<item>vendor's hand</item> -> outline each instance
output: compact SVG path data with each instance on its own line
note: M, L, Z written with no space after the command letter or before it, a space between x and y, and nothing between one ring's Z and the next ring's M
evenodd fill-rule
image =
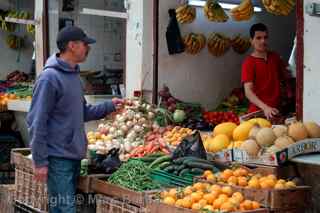
M48 168L47 166L39 167L35 167L35 165L33 169L34 171L34 178L35 180L40 182L45 183L47 182L48 174Z
M263 109L264 115L265 115L267 119L271 119L272 118L279 113L278 109L267 106Z

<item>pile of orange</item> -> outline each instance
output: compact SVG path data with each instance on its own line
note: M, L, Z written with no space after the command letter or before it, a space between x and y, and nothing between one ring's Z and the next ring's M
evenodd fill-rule
M275 175L271 175L263 176L260 174L256 174L250 173L247 169L243 168L239 168L235 169L227 169L220 173L215 175L210 171L206 171L203 175L204 178L209 181L212 181L220 183L227 184L234 186L241 186L243 187L259 189L259 188L264 189L283 189L294 188L297 186L294 182L281 179L277 179Z
M241 211L259 209L260 207L260 203L255 201L247 200L244 197L241 192L233 192L230 186L226 186L222 187L218 185L211 184L198 182L191 186L181 189L169 189L171 190L161 192L161 196L162 202L169 205L173 205L177 207L185 208L194 210L198 211L202 210L215 211L231 212L236 211Z

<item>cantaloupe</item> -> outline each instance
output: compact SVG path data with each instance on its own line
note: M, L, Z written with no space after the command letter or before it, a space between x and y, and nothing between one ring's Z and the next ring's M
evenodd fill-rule
M253 123L247 121L242 123L234 129L233 134L233 140L236 141L243 141L247 139L248 139L249 133L251 129L254 125Z
M308 133L307 130L303 124L304 123L299 122L295 122L291 124L290 125L288 129L288 135L294 139L296 141L302 140L307 138L308 137Z
M283 136L278 138L277 138L274 144L275 146L281 150L286 148L290 146L292 144L296 142L290 137L288 136Z
M275 135L272 129L270 128L261 128L258 132L256 136L256 140L259 145L263 147L268 147L274 144L274 140L275 141L277 137Z
M320 138L320 127L317 123L313 122L304 122L304 124L303 122L304 126L306 129L308 133L308 136L311 138Z
M288 127L284 125L278 125L274 127L273 130L273 131L276 136L276 137L280 137L288 135Z
M229 137L223 134L219 134L221 135L218 135L213 138L209 139L209 141L207 143L208 151L211 152L217 152L221 151L229 146L230 142Z
M235 123L231 122L225 122L220 124L215 127L213 132L213 136L216 136L220 134L224 134L228 136L230 140L231 138L232 140L232 136L234 129L238 126Z
M257 156L259 152L260 148L256 141L252 139L249 139L245 141L241 144L240 149L245 151L249 154L247 155L253 156Z
M272 125L267 119L261 118L252 118L254 119L250 119L249 122L258 124L259 126L263 128L267 127L271 127Z
M251 129L249 133L249 138L254 139L255 139L257 134L261 128L260 127L258 124L255 124Z

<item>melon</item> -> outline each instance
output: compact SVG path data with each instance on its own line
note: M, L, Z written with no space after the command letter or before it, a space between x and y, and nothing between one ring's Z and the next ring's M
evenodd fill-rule
M260 127L264 128L265 127L271 127L272 125L267 119L261 118L255 118L251 119L248 121L254 124L258 124Z
M292 144L296 142L290 137L288 136L283 136L278 138L277 138L274 144L275 146L281 150L286 148L290 146Z
M275 145L270 146L267 150L268 153L275 153L279 151L281 151L281 149L280 149Z
M257 134L261 128L260 127L258 124L255 124L251 129L249 133L249 138L254 139L255 139Z
M304 126L306 129L308 133L308 136L311 138L320 138L320 127L317 123L313 122L304 122L304 124L303 122Z
M273 130L273 131L277 138L278 137L287 136L288 134L288 127L284 125L278 125L274 127Z
M210 138L207 142L208 151L211 152L218 152L222 150L227 148L229 146L230 142L229 137L227 135L221 134L214 137L215 138Z
M234 129L233 134L233 140L236 141L243 141L247 139L248 139L249 134L251 129L254 125L253 123L247 121L242 123Z
M257 156L259 152L260 148L256 141L252 139L249 139L245 141L241 144L240 149L245 151L249 154L247 155L253 156Z
M296 141L302 140L307 138L308 136L308 132L303 123L299 122L295 122L291 124L290 125L288 129L288 135L294 139Z
M256 136L256 140L259 145L263 147L268 147L274 144L274 140L275 141L277 137L276 136L271 128L261 128L257 134Z
M232 140L232 136L234 129L238 126L235 123L231 122L225 122L223 123L222 123L218 125L214 128L213 135L216 136L222 134L224 134L228 136L230 140L231 138Z

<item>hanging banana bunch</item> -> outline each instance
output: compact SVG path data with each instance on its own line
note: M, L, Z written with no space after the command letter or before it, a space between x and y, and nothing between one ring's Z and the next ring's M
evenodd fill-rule
M236 7L230 10L230 14L233 19L233 20L238 21L245 21L251 19L254 13L254 7L251 0L242 0L242 2Z
M231 41L232 47L234 51L240 54L243 54L248 51L251 46L250 39L248 38L243 37L239 34L235 36L234 36Z
M187 35L183 38L183 39L185 47L185 52L190 54L194 55L198 53L204 48L206 43L206 39L204 35L202 34L191 33Z
M176 8L176 17L178 22L182 24L187 24L191 23L195 20L196 16L196 8L195 8L191 6L186 3Z
M262 2L267 11L275 15L280 15L285 16L289 15L291 11L292 11L295 5L295 0L262 0Z
M216 57L219 57L223 55L229 50L231 43L229 38L228 38L224 35L220 33L211 33L211 34L208 39L208 49L211 54Z
M206 17L207 17L209 21L216 22L226 22L229 18L222 7L221 6L218 2L219 1L213 0L207 0L204 7L204 13Z

